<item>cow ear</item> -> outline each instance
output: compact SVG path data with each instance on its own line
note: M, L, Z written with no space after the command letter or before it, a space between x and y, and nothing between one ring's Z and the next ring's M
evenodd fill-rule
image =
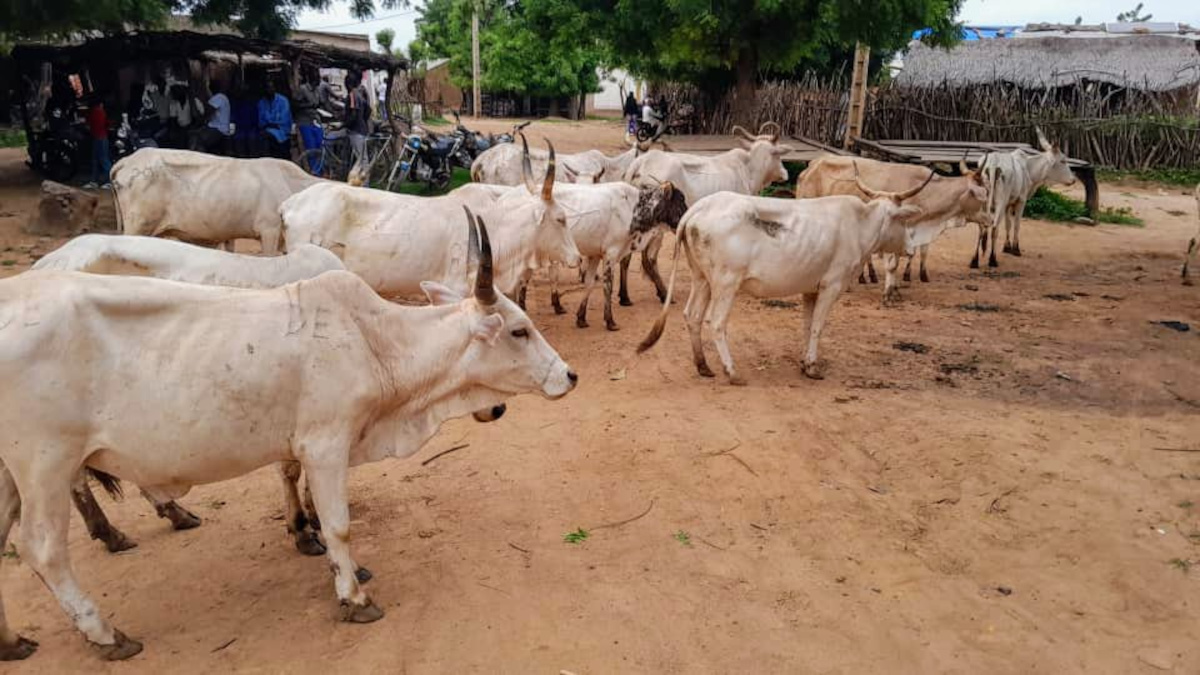
M898 208L893 216L895 220L902 222L909 222L915 220L925 213L922 208L913 205L903 205Z
M502 316L498 314L489 314L476 321L472 328L472 332L474 339L482 341L488 344L489 346L494 345L504 326L504 320Z
M436 282L430 281L422 281L420 286L432 305L444 305L455 304L462 301L463 297L457 293L445 286Z

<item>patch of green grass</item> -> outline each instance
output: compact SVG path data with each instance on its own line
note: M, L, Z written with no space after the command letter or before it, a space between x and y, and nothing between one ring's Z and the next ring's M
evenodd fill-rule
M25 131L18 129L0 129L0 148L23 147L26 145L26 140Z
M447 126L451 124L451 122L440 115L423 117L420 124L426 126Z
M1188 500L1184 500L1177 504L1178 507L1185 510L1193 508L1195 506L1194 502Z
M1175 558L1169 561L1171 565L1185 573L1188 573L1193 565L1193 561L1180 558Z
M1026 204L1023 217L1058 222L1072 222L1079 218L1088 218L1087 211L1084 203L1048 189L1040 187ZM1145 223L1127 207L1115 208L1106 207L1094 216L1098 222L1141 227Z
M589 115L585 115L585 120L595 121L614 122L623 121L623 117L619 116Z
M587 540L590 535L588 531L580 527L576 531L570 532L564 535L563 540L565 543L572 544L579 544Z
M678 530L673 536L674 539L683 545L687 547L691 547L692 545L690 534L683 530Z
M1200 182L1200 166L1190 168L1163 168L1132 170L1121 170L1098 168L1096 174L1098 179L1106 181L1117 181L1131 179L1177 186L1193 187Z
M6 260L0 261L0 265L6 267L10 267L16 265L17 261L9 259L10 260Z
M2 553L2 557L8 559L19 560L20 556L14 544L10 543L8 548Z
M421 183L407 182L403 183L398 187L397 192L404 194L424 196L435 196L443 194L471 182L470 173L467 169L456 167L453 171L449 185L445 191L430 190L427 183Z

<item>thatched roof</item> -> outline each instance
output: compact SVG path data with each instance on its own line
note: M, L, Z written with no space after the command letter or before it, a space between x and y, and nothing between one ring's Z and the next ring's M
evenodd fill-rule
M361 69L390 71L397 67L407 67L407 62L385 54L355 50L303 40L291 40L278 42L220 33L203 33L192 31L135 31L128 33L93 38L79 44L65 45L41 44L23 44L15 46L11 55L19 62L39 60L62 63L101 63L106 61L167 60L182 58L211 59L218 53L243 54L315 66L356 67Z
M1010 82L1024 87L1037 88L1070 85L1082 80L1101 81L1149 91L1167 91L1200 84L1200 52L1195 41L1182 37L1166 35L1139 35L1126 37L1087 38L1050 37L984 40L962 43L949 51L914 43L904 58L904 69L897 77L898 83L922 86L946 84L961 86L999 82Z

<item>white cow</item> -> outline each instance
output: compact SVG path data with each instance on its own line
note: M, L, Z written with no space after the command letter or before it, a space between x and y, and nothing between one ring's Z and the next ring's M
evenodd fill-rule
M497 286L506 294L515 294L536 268L556 261L575 268L581 259L567 227L565 213L554 197L554 154L540 190L529 180L524 191L502 191L493 187L464 188L441 197L423 198L329 183L317 185L285 201L280 209L287 246L312 242L330 249L341 245L346 268L358 274L376 291L385 295L419 294L422 281L434 280L462 293L470 284L465 233L457 226L464 206L470 206L490 226L497 251Z
M636 142L628 151L611 157L596 149L578 153L559 156L555 174L557 182L574 183L604 183L621 181L625 171L639 152ZM503 143L490 148L475 159L470 169L473 182L499 185L518 186L523 184L523 167L524 151L513 143ZM535 175L544 174L548 159L548 154L539 150L530 152L531 168ZM529 150L523 132L520 136L524 149Z
M346 269L340 259L330 251L315 245L301 245L290 249L286 255L266 257L231 253L177 241L141 236L86 234L73 239L36 262L31 270L77 271L99 274L147 276L184 282L245 288L271 288L314 277L326 271Z
M212 245L226 243L231 249L236 238L259 239L264 253L272 255L278 252L280 229L278 207L290 196L323 180L310 175L292 162L274 158L245 159L229 158L182 150L146 148L118 161L113 167L110 177L114 188L118 226L124 234L174 238L194 243Z
M283 256L263 257L237 254L170 240L139 236L119 236L90 234L74 238L35 263L33 270L77 271L98 274L149 276L183 282L243 288L273 288L315 277L327 271L346 269L333 252L311 244L298 245ZM311 556L326 552L314 529L315 512L309 490L305 490L306 515L297 488L300 471L299 465L280 465L288 513L287 526L299 551ZM110 522L92 494L82 471L72 489L72 497L84 520L91 537L102 542L111 553L134 548L136 544ZM154 505L159 516L168 519L176 530L190 529L201 524L198 517L172 500L162 501L142 492Z
M952 223L960 224L964 221L982 222L985 218L983 211L987 203L987 192L979 172L969 170L964 163L960 163L961 177L934 176L929 183L930 170L921 166L892 163L860 158L830 155L815 159L797 178L795 193L796 198L807 198L840 195L853 195L868 201L868 196L858 189L856 178L861 170L862 183L887 191L902 191L925 181L928 185L911 203L923 211L920 221L912 223L908 235L902 228L892 228L880 242L876 252L884 255L885 273L883 300L885 304L898 300L900 295L894 278L899 256L909 257L903 279L908 282L913 254L920 252L920 280L927 283L926 257L929 244ZM873 283L876 277L874 268L868 260L868 267Z
M1200 249L1200 229L1198 229L1197 234L1190 239L1184 264L1181 271L1182 281L1183 285L1192 285L1193 283L1189 277L1189 266L1194 257L1197 250ZM1200 215L1200 183L1196 187L1194 194L1197 204L1197 211L1199 217Z
M981 256L987 249L989 232L991 237L991 248L988 262L989 268L998 266L995 247L1001 221L1005 224L1006 242L1002 251L1020 257L1019 232L1024 208L1027 201L1040 186L1051 184L1072 185L1076 180L1069 166L1067 154L1049 142L1038 127L1036 133L1042 152L1032 154L1022 148L1009 153L987 155L982 164L982 173L990 194L990 222L979 225L979 240L970 267L978 269Z
M13 523L21 519L21 557L47 585L67 615L104 659L126 659L141 651L141 644L119 632L76 580L69 559L70 486L80 467L135 482L164 497L183 495L191 486L227 480L275 462L294 460L303 464L323 527L343 621L372 622L384 615L359 585L351 552L346 480L349 466L417 453L446 420L472 413L487 422L502 412L505 399L528 392L556 400L572 391L578 378L515 304L495 291L486 230L480 225L480 255L474 293L465 297L437 283L423 285L432 305L406 308L383 300L355 275L336 271L277 289L253 290L193 285L156 279L53 272L20 275L0 282L0 379L23 384L0 391L0 548L4 548ZM38 645L14 633L0 610L0 659L26 659Z
M746 384L734 368L726 333L728 319L738 290L745 290L756 297L767 298L803 294L809 337L802 370L807 376L818 379L823 376L817 362L819 337L831 308L890 227L921 218L921 208L901 203L919 193L923 185L901 193L882 193L860 186L873 200L865 203L857 197L837 196L799 200L772 199L725 192L705 197L690 208L679 225L671 281L662 311L649 336L637 347L640 354L654 345L662 335L670 306L680 246L684 246L692 272L693 286L685 311L696 368L702 376L713 377L702 348L702 323L711 326L719 356L732 385Z
M743 146L715 156L707 157L652 150L636 158L625 173L625 180L637 188L650 187L666 181L681 190L689 207L705 196L725 191L754 196L773 182L786 182L789 176L781 158L793 149L779 143L780 133L778 124L769 121L761 127L756 137L738 125L733 128ZM660 300L665 299L666 289L657 268L657 256L661 243L661 236L649 240L642 254L643 269L654 283ZM629 259L622 262L620 300L622 305L632 305L627 292L627 272ZM765 133L773 126L775 133Z

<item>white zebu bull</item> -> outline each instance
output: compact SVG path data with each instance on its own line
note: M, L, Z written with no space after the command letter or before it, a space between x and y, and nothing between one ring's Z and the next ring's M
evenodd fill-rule
M885 267L884 303L900 299L895 277L898 256L908 257L903 279L909 282L912 257L915 252L910 246L915 246L920 252L920 281L927 282L926 258L928 247L951 223L966 220L983 223L987 194L980 173L969 169L960 161L960 177L934 176L922 192L908 202L922 210L923 215L906 229L892 228L880 241L876 252L883 254ZM900 192L927 181L931 173L929 169L920 166L890 163L868 159L830 155L816 159L797 178L795 194L798 199L850 194L869 201L869 196L861 191L855 178L858 170L863 183L883 191ZM875 268L868 262L871 280L875 281Z
M669 311L681 244L685 249L692 272L692 289L685 311L696 368L701 376L713 377L702 348L702 325L707 324L715 331L714 342L731 385L746 384L734 368L726 333L728 319L738 290L745 290L757 298L769 298L803 294L805 318L808 324L808 348L803 361L803 373L815 379L823 377L817 363L819 337L833 304L890 228L922 217L920 207L901 204L925 188L924 184L902 193L884 193L859 185L873 199L869 203L848 195L799 200L772 199L725 192L705 197L690 208L679 225L670 285L661 314L652 330L638 348L639 353L651 348L661 337Z
M387 295L419 294L422 281L434 280L462 293L470 284L465 234L456 226L464 205L469 206L491 225L496 251L496 283L502 292L514 295L537 267L556 261L575 268L581 259L567 227L565 213L554 197L554 158L551 146L551 159L540 191L528 180L525 191L509 191L493 186L465 186L442 197L424 198L329 183L317 185L285 201L280 209L286 244L313 243L329 248L342 246L345 268L358 274L377 292Z
M636 158L626 172L625 181L639 188L650 187L667 181L683 193L688 206L694 205L701 198L722 191L754 195L773 182L789 180L781 158L792 150L789 146L779 144L780 130L777 124L770 121L761 127L756 137L738 125L733 128L743 146L715 156L707 157L652 150ZM657 256L662 236L650 239L642 253L643 269L653 282L660 300L666 297L666 288L657 269ZM620 303L624 306L632 305L627 292L628 257L622 264L620 284ZM773 134L763 133L772 126L776 129Z
M285 255L265 257L244 255L211 249L176 241L140 236L88 234L74 238L35 263L33 271L75 271L92 273L153 277L181 282L242 288L273 288L315 277L327 271L346 269L334 253L318 246L306 244L295 247ZM297 484L300 474L299 466L280 465L288 512L287 525L299 550L311 556L326 552L310 524L316 524L310 492L305 490L306 515L302 509ZM72 497L84 520L91 537L102 542L111 553L134 548L137 544L110 523L89 488L82 471L72 489ZM174 501L161 502L143 491L143 495L154 504L158 516L169 519L175 530L190 529L201 524L198 517Z
M1184 264L1181 271L1182 283L1189 286L1193 284L1189 276L1189 266L1194 257L1197 250L1200 249L1200 228L1198 227L1197 234L1190 239L1186 255ZM1197 205L1197 213L1200 217L1200 184L1197 184L1194 194Z
M1076 180L1068 164L1068 156L1055 145L1051 145L1038 127L1036 133L1042 152L1034 153L1019 149L1009 153L986 155L981 167L982 173L990 194L989 204L990 222L979 224L979 240L970 267L978 269L981 256L988 248L988 236L991 235L991 248L988 262L989 268L998 266L995 250L1001 220L1005 225L1006 242L1002 251L1020 257L1019 232L1025 204L1039 187L1050 184L1072 185Z
M142 645L116 630L76 580L69 559L70 486L80 467L133 481L160 495L181 495L192 486L230 479L275 462L297 460L303 464L323 527L343 621L372 622L384 615L359 585L350 547L346 480L349 466L417 453L445 421L474 412L479 420L493 420L508 397L533 392L555 400L572 391L578 378L513 302L495 292L486 230L478 224L480 255L474 293L465 298L439 283L425 284L431 306L405 308L383 300L355 275L336 271L277 289L251 290L194 285L153 279L52 272L20 275L0 282L0 378L24 384L0 392L0 545L3 549L14 521L21 519L22 558L46 584L73 623L105 659L126 659L141 651ZM0 613L0 659L27 659L38 645L14 633Z
M280 229L278 208L288 197L322 180L308 174L294 163L274 158L236 159L183 150L146 148L118 161L111 171L119 229L125 234L176 238L188 242L211 245L226 243L230 248L236 239L247 238L260 240L264 254L273 255L278 252Z
M580 153L558 156L555 177L557 182L572 183L604 183L621 181L625 171L638 153L638 148L635 144L629 151L611 157L596 149ZM495 185L519 186L524 184L522 164L525 152L514 143L503 143L488 149L474 160L471 167L471 177L474 182ZM548 153L538 150L530 151L531 169L535 175L544 174L548 161ZM527 150L526 138L522 132L521 141Z

